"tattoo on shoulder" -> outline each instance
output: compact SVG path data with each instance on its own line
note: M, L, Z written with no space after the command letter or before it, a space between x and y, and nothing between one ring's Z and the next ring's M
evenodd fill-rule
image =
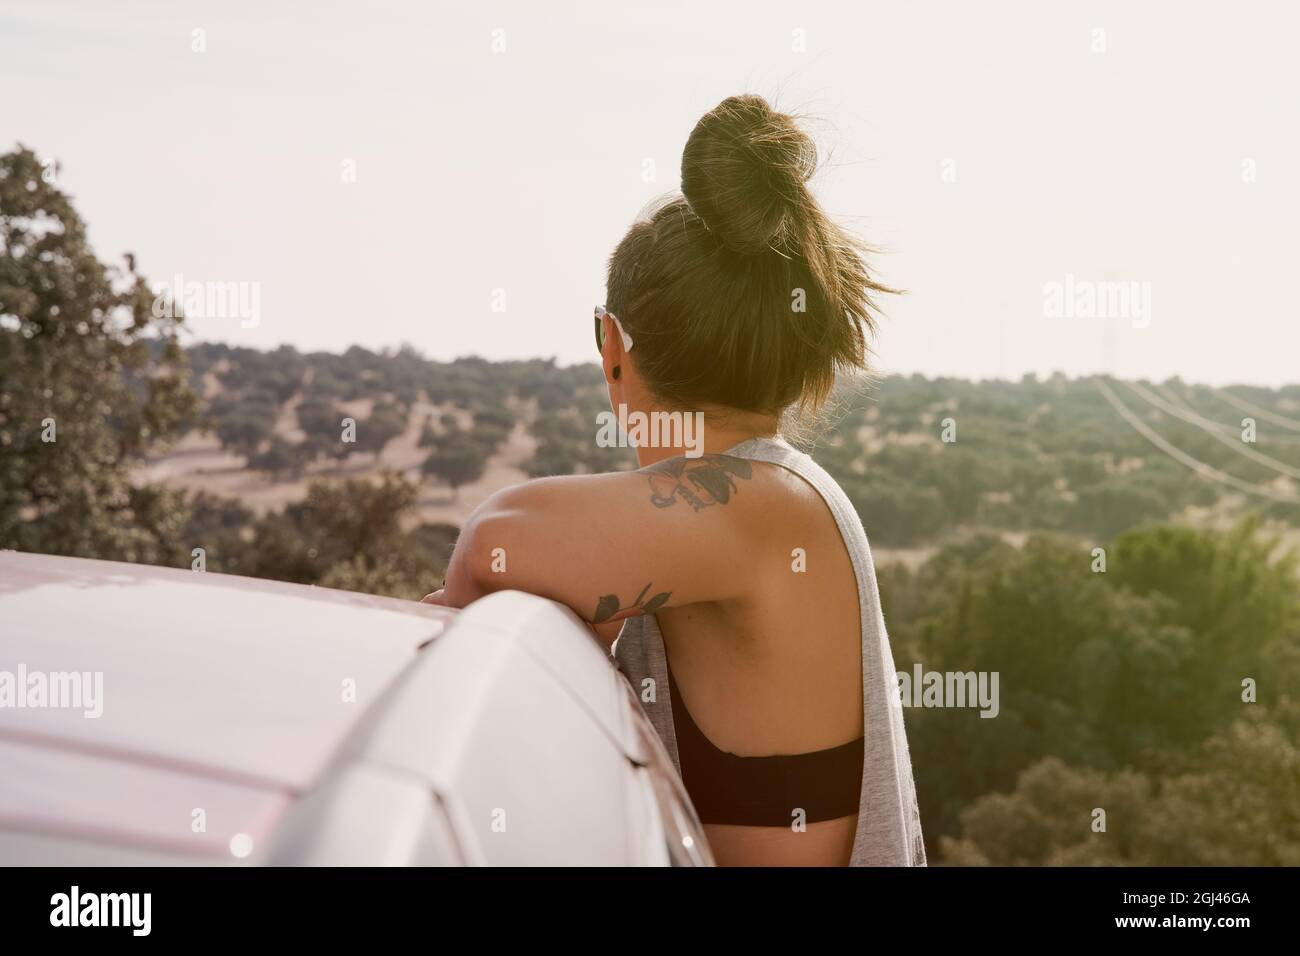
M637 613L646 614L654 613L665 605L671 597L671 592L660 592L646 600L651 587L649 582L634 601L626 607L621 606L620 598L614 594L606 594L599 598L592 620L596 624L623 619Z
M665 508L672 506L680 499L690 504L695 511L717 504L726 504L738 490L736 479L749 480L752 476L752 466L749 460L722 454L705 454L698 458L674 458L659 462L644 469L648 475L651 492L651 501L656 507Z

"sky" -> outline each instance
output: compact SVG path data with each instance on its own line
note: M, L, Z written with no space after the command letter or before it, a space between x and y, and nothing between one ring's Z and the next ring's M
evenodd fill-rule
M286 342L304 350L413 346L430 357L594 359L590 309L603 300L605 260L640 208L678 185L681 148L698 117L728 95L754 91L807 116L826 163L812 184L825 208L881 251L871 261L880 279L907 292L887 300L875 350L880 372L1004 379L1051 372L1273 385L1300 381L1300 316L1295 279L1300 241L1300 59L1292 49L1300 8L1292 2L854 2L388 2L67 2L0 0L0 150L21 143L57 164L58 185L73 196L101 260L132 252L150 280L240 284L257 293L257 311L191 319L194 338L270 349Z

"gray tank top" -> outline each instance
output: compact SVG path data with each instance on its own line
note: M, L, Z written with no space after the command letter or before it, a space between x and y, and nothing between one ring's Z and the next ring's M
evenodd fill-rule
M727 455L776 464L798 475L819 493L833 514L850 557L857 582L861 622L861 649L864 719L864 762L856 833L850 865L924 866L926 859L895 668L883 618L872 557L860 518L838 484L811 458L779 438L755 438L727 450ZM635 690L674 763L680 773L663 639L654 614L626 619L614 648L615 658Z

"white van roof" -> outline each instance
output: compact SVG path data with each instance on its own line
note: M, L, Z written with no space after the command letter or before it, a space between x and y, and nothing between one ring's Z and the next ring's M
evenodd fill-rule
M0 551L0 762L8 779L0 791L0 826L38 823L43 831L72 827L89 818L115 819L138 840L174 849L226 851L230 836L266 830L292 798L317 781L346 737L426 644L454 619L456 611L411 602L206 572ZM63 701L41 700L34 689L43 684L66 695ZM192 830L191 810L202 809L207 820L204 833ZM104 800L120 804L105 814Z

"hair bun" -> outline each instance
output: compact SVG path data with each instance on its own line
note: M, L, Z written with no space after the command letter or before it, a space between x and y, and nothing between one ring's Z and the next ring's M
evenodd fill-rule
M800 216L809 197L805 184L816 169L816 148L810 137L798 128L792 117L776 111L758 95L730 96L699 120L689 137L682 156L681 189L687 201L706 226L727 248L750 255L771 247L783 252L797 250Z

